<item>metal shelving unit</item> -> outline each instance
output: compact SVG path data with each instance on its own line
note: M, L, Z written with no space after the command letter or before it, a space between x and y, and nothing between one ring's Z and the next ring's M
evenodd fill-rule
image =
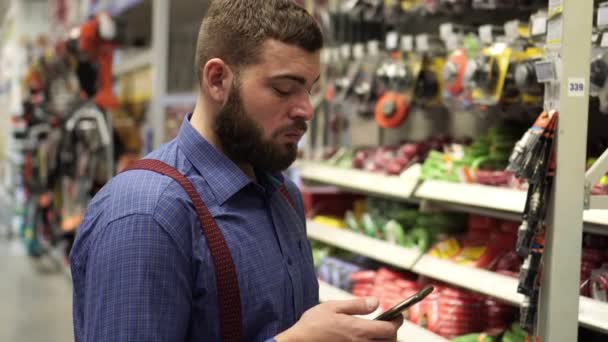
M424 200L439 204L446 209L480 214L512 220L519 220L524 208L526 196L526 191L466 183L455 183L443 181L418 181L419 170L406 171L402 176L390 176L358 170L340 168L317 162L305 161L298 161L295 166L302 178L314 182L333 185L347 190L410 202L418 202ZM584 210L585 231L608 236L608 210L599 210Z
M519 305L524 297L517 292L518 279L513 278L482 269L460 265L447 260L442 260L425 254L416 249L405 248L343 229L325 226L309 220L307 225L309 238L379 261L398 268L406 270L489 296L500 299L514 305ZM592 329L608 333L608 304L600 302L581 296L578 317L580 324Z

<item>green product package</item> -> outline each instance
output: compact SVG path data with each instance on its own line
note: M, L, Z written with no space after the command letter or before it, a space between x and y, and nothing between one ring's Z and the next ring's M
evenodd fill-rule
M376 223L372 217L372 215L368 213L365 213L362 217L361 221L365 235L372 237L377 237L378 235L378 229Z
M405 242L405 235L403 227L395 220L390 220L383 226L383 230L386 241L395 244L404 246Z

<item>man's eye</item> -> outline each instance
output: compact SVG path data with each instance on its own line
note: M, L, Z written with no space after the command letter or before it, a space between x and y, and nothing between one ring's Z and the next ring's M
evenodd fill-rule
M282 97L286 97L290 95L292 93L289 91L285 91L280 89L276 87L273 87L274 91L280 96Z

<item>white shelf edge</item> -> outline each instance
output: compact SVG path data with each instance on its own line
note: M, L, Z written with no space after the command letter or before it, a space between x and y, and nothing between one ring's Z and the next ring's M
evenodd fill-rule
M431 342L447 342L448 340L425 329L409 322L405 321L398 333L398 341ZM338 300L347 300L355 298L352 294L330 285L322 281L319 281L319 296L321 301ZM373 313L365 318L373 318L378 313Z
M579 320L581 324L586 327L591 329L598 330L604 333L608 333L608 303L604 303L585 297L580 296L579 305Z
M309 237L336 247L355 252L373 259L404 269L410 269L413 264L417 261L421 254L417 249L407 249L396 245L390 244L381 240L368 237L362 234L352 232L345 229L340 229L326 226L312 221L308 221L307 226L307 231Z
M126 52L122 54L118 62L113 67L113 75L116 77L141 69L148 67L152 65L152 49L148 49L135 52Z
M524 211L526 196L526 191L475 184L457 183L442 181L418 181L419 170L406 171L402 176L390 176L352 169L345 169L310 161L299 160L294 166L299 169L301 178L374 195L386 196L414 202L419 199L442 203L451 208L463 208L467 211L511 220L516 219ZM608 210L588 210L584 212L584 223L599 226L608 226L608 215ZM604 231L604 227L594 228L586 227L586 231L604 235L608 235L608 227Z
M509 212L516 213L522 213L524 209L526 198L526 192L523 191L475 184L459 183L455 183L443 181L424 181L417 190L415 194L418 198L452 203L470 206L480 207Z
M428 255L423 255L413 268L411 266L420 254L416 251L393 245L389 243L345 230L325 226L308 220L308 236L313 239L359 254L384 263L457 286L500 299L510 304L519 305L524 296L516 292L518 280L513 278L485 270L456 264L450 261L438 259ZM599 302L581 295L579 319L582 326L608 333L608 304Z
M296 165L300 172L301 177L305 179L323 183L330 184L340 187L372 194L387 196L408 200L413 200L412 195L419 182L419 175L420 169L419 165L413 166L407 170L400 176L392 176L353 169L349 169L341 168L316 162L300 160Z

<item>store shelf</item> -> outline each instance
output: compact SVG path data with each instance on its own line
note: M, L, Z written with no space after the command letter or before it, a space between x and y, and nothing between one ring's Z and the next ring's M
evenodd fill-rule
M608 303L604 303L585 297L580 297L579 308L579 318L580 324L588 328L600 331L604 333L608 333Z
M398 333L398 341L431 342L447 342L448 340L412 323L405 321ZM319 296L321 301L338 300L346 300L356 298L351 294L321 281L319 283ZM373 313L365 318L371 318L373 317L378 313Z
M467 266L459 265L451 261L438 259L431 256L425 255L420 260L411 270L416 273L454 285L496 298L500 299L511 304L518 305L523 301L523 295L517 293L517 288L518 280L514 278L506 276L482 269Z
M407 170L400 176L392 176L352 169L339 168L334 166L326 165L318 162L302 161L298 161L295 167L299 168L301 177L307 180L328 184L351 190L358 191L369 194L392 197L404 200L413 200L412 194L419 182L420 169L420 165L414 165Z
M438 259L421 253L417 250L402 247L346 230L329 227L309 221L308 226L308 236L313 239L362 255L387 264L423 275L500 299L513 304L519 304L524 297L516 293L517 285L517 280L512 278L484 270L456 264L452 262Z
M466 206L478 207L495 210L513 213L522 213L524 209L527 194L523 191L475 184L456 183L441 181L424 181L416 191L415 196L424 199L445 202Z
M586 223L598 225L608 225L608 210L588 210L583 213L584 220Z
M413 249L407 249L396 245L390 244L381 240L369 237L343 229L339 229L322 225L313 221L309 221L307 225L308 236L313 239L337 247L383 262L390 265L404 269L410 269L417 262L421 255L420 251Z
M456 264L450 261L438 259L428 255L422 255L417 251L393 245L389 243L345 230L326 226L308 221L308 236L312 239L362 255L378 261L457 286L496 298L517 306L523 301L523 296L516 292L518 280L514 278L481 269ZM585 297L580 297L580 314L579 319L581 324L591 329L608 332L608 305Z
M121 76L126 74L132 72L148 67L152 65L152 49L144 49L146 50L128 51L123 52L118 58L113 68L113 72L114 76Z

